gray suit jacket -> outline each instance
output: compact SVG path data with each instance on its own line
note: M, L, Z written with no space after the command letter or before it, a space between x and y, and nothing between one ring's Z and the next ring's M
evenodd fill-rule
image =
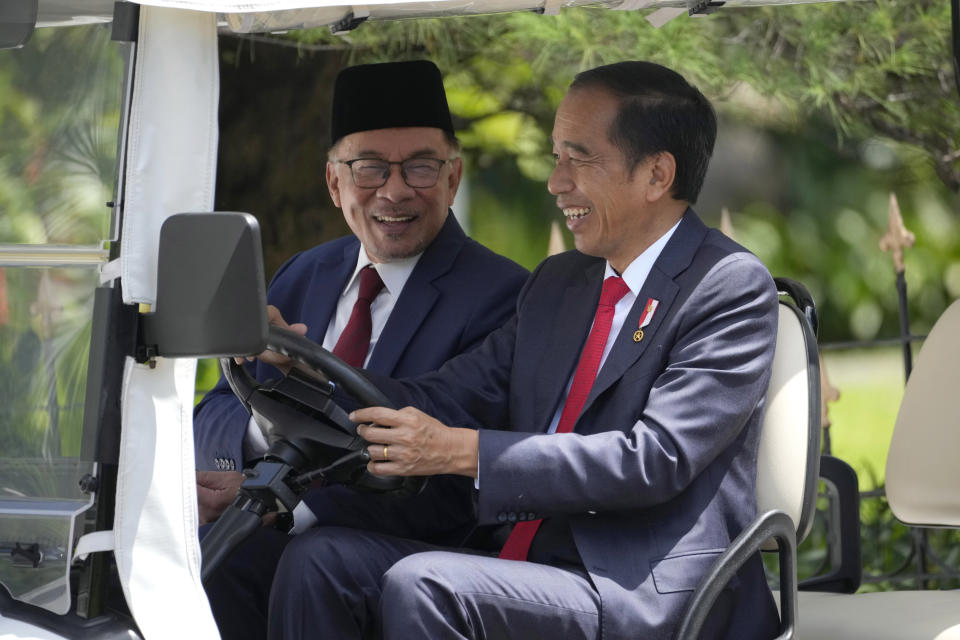
M777 296L771 276L757 258L715 230L709 229L689 209L650 273L592 389L572 434L544 434L578 359L599 298L605 262L573 251L548 259L537 268L522 291L516 317L472 353L457 357L435 373L390 386L387 392L448 422L461 424L470 416L480 416L478 521L482 524L541 518L567 518L574 545L602 601L602 638L670 638L689 594L717 556L755 515L756 457L766 391L776 340ZM776 623L776 613L757 558L727 593L729 623L717 616L710 634L741 638L762 637ZM640 342L632 339L648 297L660 303Z

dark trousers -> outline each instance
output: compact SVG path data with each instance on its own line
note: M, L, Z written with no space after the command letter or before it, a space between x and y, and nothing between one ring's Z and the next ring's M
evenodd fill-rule
M278 562L292 536L271 527L262 527L228 556L204 585L212 612L223 640L264 640L267 636L268 605L270 592ZM211 525L206 525L200 529L201 540Z
M278 565L270 596L268 637L272 640L325 639L441 640L466 638L485 639L561 640L594 639L599 637L599 597L584 574L535 563L503 560L485 555L446 550L420 542L346 528L320 527L295 537L287 546Z

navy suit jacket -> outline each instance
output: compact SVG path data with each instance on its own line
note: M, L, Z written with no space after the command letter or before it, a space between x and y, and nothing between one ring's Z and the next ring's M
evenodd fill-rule
M401 293L368 361L368 370L391 376L411 376L435 370L455 355L476 347L490 332L504 324L513 313L518 292L529 274L524 268L467 237L451 212L442 228L417 263ZM322 343L339 297L356 266L360 244L356 236L348 236L297 254L279 269L268 290L268 303L276 306L289 323L300 322L307 324L307 337L318 343ZM242 469L242 445L250 416L222 379L205 397L194 411L194 432L197 469ZM356 494L328 487L307 500L323 524L368 527L379 506L379 500L371 497L360 505L352 505ZM399 513L409 516L408 528L389 532L429 539L422 513L397 505ZM442 512L448 501L436 495L420 497L423 502L435 501L439 510L432 519L434 524L460 518L461 506L456 504L457 514ZM278 370L258 361L250 366L258 380L280 377ZM324 513L340 512L336 521L325 520ZM440 492L442 483L432 483L434 492Z
M774 351L777 326L777 295L771 276L757 258L715 230L709 229L689 209L652 269L591 390L573 433L548 435L544 432L561 401L590 327L602 286L605 261L573 251L547 259L535 270L520 295L516 315L477 350L449 361L441 370L410 381L374 380L395 400L417 406L443 420L461 424L472 416L480 426L478 516L480 525L541 518L565 519L571 540L601 598L601 622L603 638L671 638L686 600L709 566L756 513L756 458L766 390ZM728 594L728 637L751 638L775 635L776 613L758 557L740 575ZM633 338L648 297L660 302L641 342ZM708 635L722 634L725 623L716 618Z

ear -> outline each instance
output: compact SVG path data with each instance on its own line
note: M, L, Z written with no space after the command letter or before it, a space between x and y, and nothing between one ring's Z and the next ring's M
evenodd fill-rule
M463 166L461 158L456 158L450 161L451 165L451 169L448 177L449 201L447 204L448 207L452 205L459 187L462 176Z
M660 152L648 160L649 164L646 171L649 181L649 187L647 191L647 200L651 202L657 201L671 194L672 186L676 176L676 159L670 152Z
M341 202L339 184L339 178L336 171L336 168L333 162L328 161L326 165L326 181L331 198L336 207L341 208Z

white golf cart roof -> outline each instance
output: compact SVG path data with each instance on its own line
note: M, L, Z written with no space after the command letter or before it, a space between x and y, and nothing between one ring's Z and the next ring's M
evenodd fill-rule
M662 10L661 23L682 13L703 14L719 7L740 7L834 2L843 0L728 0L721 2L706 0L409 0L368 0L357 4L334 0L325 1L308 0L132 0L140 5L218 13L220 27L239 33L308 28L331 25L350 18L371 20L484 14L530 10L554 15L560 8L589 5L619 10L636 10L645 9ZM114 2L109 0L39 0L38 27L111 20Z

